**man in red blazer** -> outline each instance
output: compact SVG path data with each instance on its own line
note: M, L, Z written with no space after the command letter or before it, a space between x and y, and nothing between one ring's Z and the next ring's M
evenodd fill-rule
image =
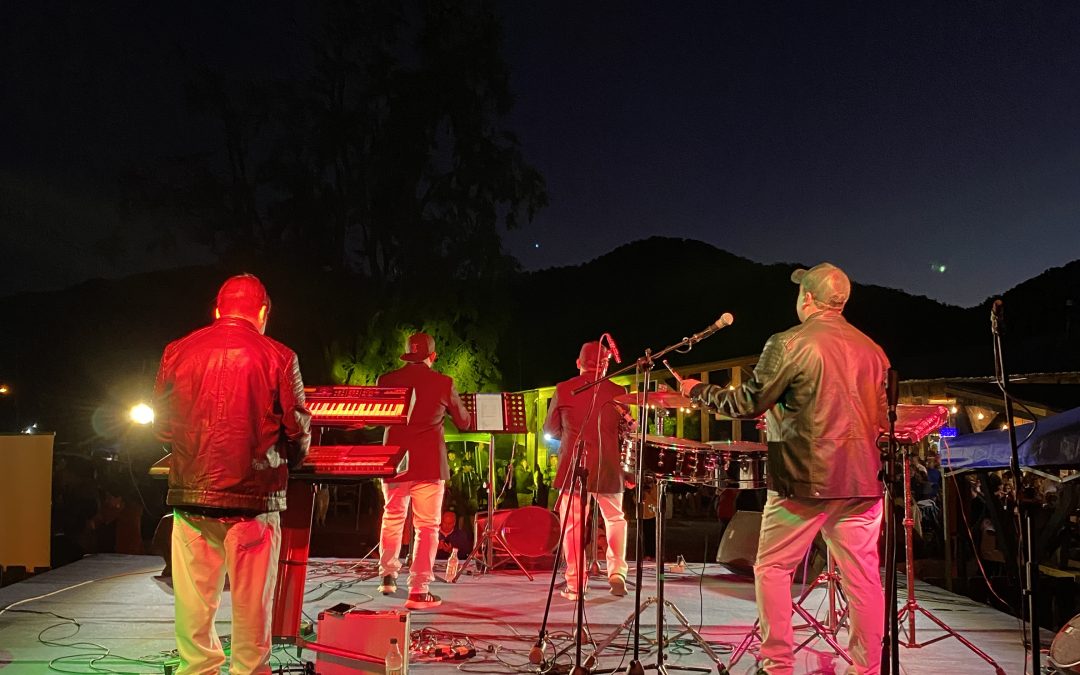
M579 586L578 557L581 549L580 496L573 493L574 461L578 453L582 454L581 465L587 471L586 488L590 498L597 503L604 520L607 540L606 553L607 572L612 595L626 596L625 580L628 566L625 558L627 525L622 506L622 496L624 484L619 441L620 425L628 411L613 399L624 392L624 388L609 381L601 382L596 386L575 395L574 389L605 375L611 353L599 342L588 342L581 347L577 361L578 375L557 385L543 428L545 433L560 440L559 462L554 487L560 491L557 507L561 519L566 522L563 546L566 562L566 587L560 594L567 599L576 600Z
M437 357L433 338L425 333L416 333L408 338L406 353L399 358L408 364L380 377L377 385L389 387L412 387L415 393L415 402L408 424L387 427L383 444L404 447L409 452L408 470L399 477L383 481L384 507L380 540L380 591L387 595L396 592L396 580L402 564L399 558L403 528L410 501L413 509L413 527L415 531L409 579L409 596L405 606L410 609L421 609L439 606L441 599L429 591L438 541L438 529L445 485L449 472L443 429L444 416L448 414L459 429L467 428L471 422L471 416L455 390L452 378L434 371L431 367Z

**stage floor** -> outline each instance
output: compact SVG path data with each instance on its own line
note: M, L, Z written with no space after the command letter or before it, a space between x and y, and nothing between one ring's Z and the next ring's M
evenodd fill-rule
M64 672L160 673L168 653L173 649L172 596L152 578L161 569L160 558L145 556L97 555L0 589L0 609L33 597L0 615L0 674L13 675ZM432 662L413 657L408 669L426 673L443 672L528 673L527 654L543 618L550 572L537 572L533 582L519 572L501 571L482 576L463 576L457 584L434 583L431 590L445 599L441 608L411 614L412 632L425 628L472 637L478 655L467 661ZM721 564L695 565L683 572L668 574L664 593L728 664L732 648L749 632L756 617L751 579L733 574ZM921 582L916 589L917 602L991 656L1006 673L1025 673L1021 630L1018 619ZM338 602L370 609L398 609L405 600L404 587L395 598L378 594L373 561L318 559L310 568L304 610L309 619ZM901 670L912 675L984 673L994 672L988 664L951 637L923 648L901 648ZM634 608L634 593L619 599L608 594L606 580L594 578L586 605L586 617L593 639L598 643L618 629ZM574 604L555 593L548 627L560 652L556 665L572 665ZM843 673L846 663L819 639L797 654L797 673ZM670 664L715 668L703 651L683 635L668 650ZM629 633L624 631L599 657L599 667L616 668L626 663ZM655 609L654 605L645 612L642 623L642 661L655 664ZM921 644L944 633L921 614L916 623L916 636ZM819 617L825 615L825 589L817 589L803 606ZM751 652L730 669L733 674L754 673L755 663ZM229 633L230 603L226 592L219 617L219 632ZM276 647L274 665L296 664L292 649ZM655 594L654 565L647 563L643 599ZM668 611L669 638L682 628ZM312 652L304 651L303 659L316 660ZM846 645L846 633L841 629L840 642ZM1053 637L1044 631L1045 644Z

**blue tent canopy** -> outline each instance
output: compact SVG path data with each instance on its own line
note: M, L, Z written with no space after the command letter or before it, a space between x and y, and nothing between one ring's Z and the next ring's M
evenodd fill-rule
M1038 468L1071 467L1080 469L1080 408L1076 408L1038 421L1035 432L1024 442L1031 428L1030 424L1016 427L1020 467ZM1011 450L1007 429L960 436L951 439L943 438L940 453L943 468L950 471L974 469L1000 469L1010 467Z

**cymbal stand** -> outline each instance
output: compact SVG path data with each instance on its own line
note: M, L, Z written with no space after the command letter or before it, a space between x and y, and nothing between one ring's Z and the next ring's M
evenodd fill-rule
M914 527L913 504L911 489L911 457L913 446L903 446L903 472L905 551L906 590L907 600L899 613L898 620L902 627L906 639L899 643L906 648L921 648L950 637L954 638L993 667L997 675L1005 675L1005 671L988 655L929 611L919 605L915 595L914 552L913 531ZM919 644L916 636L916 612L920 612L940 628L945 633Z
M665 663L666 657L665 650L667 645L687 634L717 666L718 670L723 667L720 658L708 643L692 625L677 605L671 601L664 599L663 526L664 502L667 480L658 480L657 484L656 547L657 552L656 577L656 595L648 598L635 609L615 631L597 645L593 653L586 662L586 667L592 669L602 651L615 641L622 632L639 623L641 615L651 606L656 605L656 640L651 642L658 647L656 663L639 668L654 668L663 673L672 670L678 670L692 672L712 672L707 668L673 665ZM680 632L670 637L665 636L665 609L670 610L682 627ZM595 674L615 672L609 669L593 670ZM637 658L637 644L635 644L635 661ZM639 571L643 567L639 559L638 564ZM637 592L640 594L640 583Z

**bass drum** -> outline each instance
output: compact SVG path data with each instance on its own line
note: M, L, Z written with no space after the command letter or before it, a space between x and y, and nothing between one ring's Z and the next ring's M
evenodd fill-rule
M507 509L495 511L492 522L494 548L510 552L519 557L540 557L553 553L558 545L560 530L558 519L553 512L538 506L530 506L514 509ZM483 534L488 514L479 513L475 517L477 539Z

